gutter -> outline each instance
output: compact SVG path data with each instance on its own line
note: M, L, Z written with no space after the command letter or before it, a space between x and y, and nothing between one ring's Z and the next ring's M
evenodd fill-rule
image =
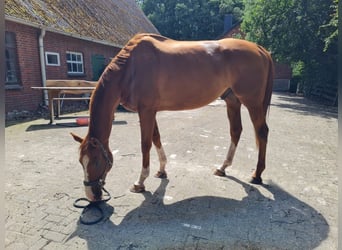
M39 38L39 48L40 62L41 68L42 86L45 87L46 87L46 69L45 64L44 47L44 39L46 32L45 28L42 28L41 31ZM48 95L47 90L43 90L44 96L44 103L47 107L48 105Z

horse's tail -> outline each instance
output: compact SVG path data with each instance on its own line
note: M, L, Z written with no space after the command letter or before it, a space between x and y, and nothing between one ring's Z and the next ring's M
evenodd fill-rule
M265 117L267 113L268 112L271 101L273 87L274 71L274 66L273 61L271 55L267 52L266 51L268 62L268 74L266 86L265 90L265 94L263 102L263 108Z

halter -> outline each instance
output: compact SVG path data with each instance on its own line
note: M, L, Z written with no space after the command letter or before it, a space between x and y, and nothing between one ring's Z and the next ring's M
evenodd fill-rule
M109 159L108 153L105 149L103 145L97 138L93 137L91 139L96 141L97 142L105 159L106 163L106 167L103 172L103 173L99 179L94 181L83 181L84 186L91 186L89 187L97 186L101 187L102 191L104 189L103 186L105 185L104 176L106 172L108 166L112 166L113 164L113 163L110 158Z
M108 166L112 166L113 164L108 155L108 153L105 149L102 143L96 138L90 138L97 142L105 159L106 163L106 167L103 172L103 173L99 179L94 181L83 181L84 186L88 186L92 187L95 186L99 186L101 189L105 194L106 198L103 199L99 201L92 202L90 201L86 198L80 198L75 200L73 205L77 208L84 208L84 209L81 214L80 218L80 222L83 224L88 225L92 225L97 223L101 221L104 217L104 213L102 209L99 205L101 203L109 201L111 197L110 193L104 188L105 183L104 178L105 173ZM97 210L100 214L99 218L93 221L88 221L83 218L85 213L92 208L93 208ZM83 205L77 204L82 201L88 202L88 205Z

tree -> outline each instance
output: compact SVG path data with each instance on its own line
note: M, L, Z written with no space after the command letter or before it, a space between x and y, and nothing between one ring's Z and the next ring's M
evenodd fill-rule
M334 2L331 6L332 11L331 18L328 24L323 25L320 27L320 31L323 35L325 44L324 50L325 52L332 48L332 47L336 47L337 49L338 33L338 0L334 0Z
M301 79L304 89L305 94L309 94L313 86L320 85L333 85L337 86L337 32L337 0L244 0L245 8L242 25L242 29L246 34L246 39L254 41L268 48L272 53L274 58L279 61L291 63L292 65L301 68L295 68Z
M241 20L243 11L243 5L242 0L182 0L178 1L170 0L142 0L142 8L145 14L156 27L160 33L173 39L186 40L192 40L213 39L218 37L223 31L223 25L224 15L229 13L233 14L233 22L237 22Z

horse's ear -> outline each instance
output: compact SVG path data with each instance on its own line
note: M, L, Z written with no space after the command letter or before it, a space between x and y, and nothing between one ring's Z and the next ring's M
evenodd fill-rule
M80 143L82 143L84 139L71 132L71 134L70 132L71 136L75 139L74 140Z

